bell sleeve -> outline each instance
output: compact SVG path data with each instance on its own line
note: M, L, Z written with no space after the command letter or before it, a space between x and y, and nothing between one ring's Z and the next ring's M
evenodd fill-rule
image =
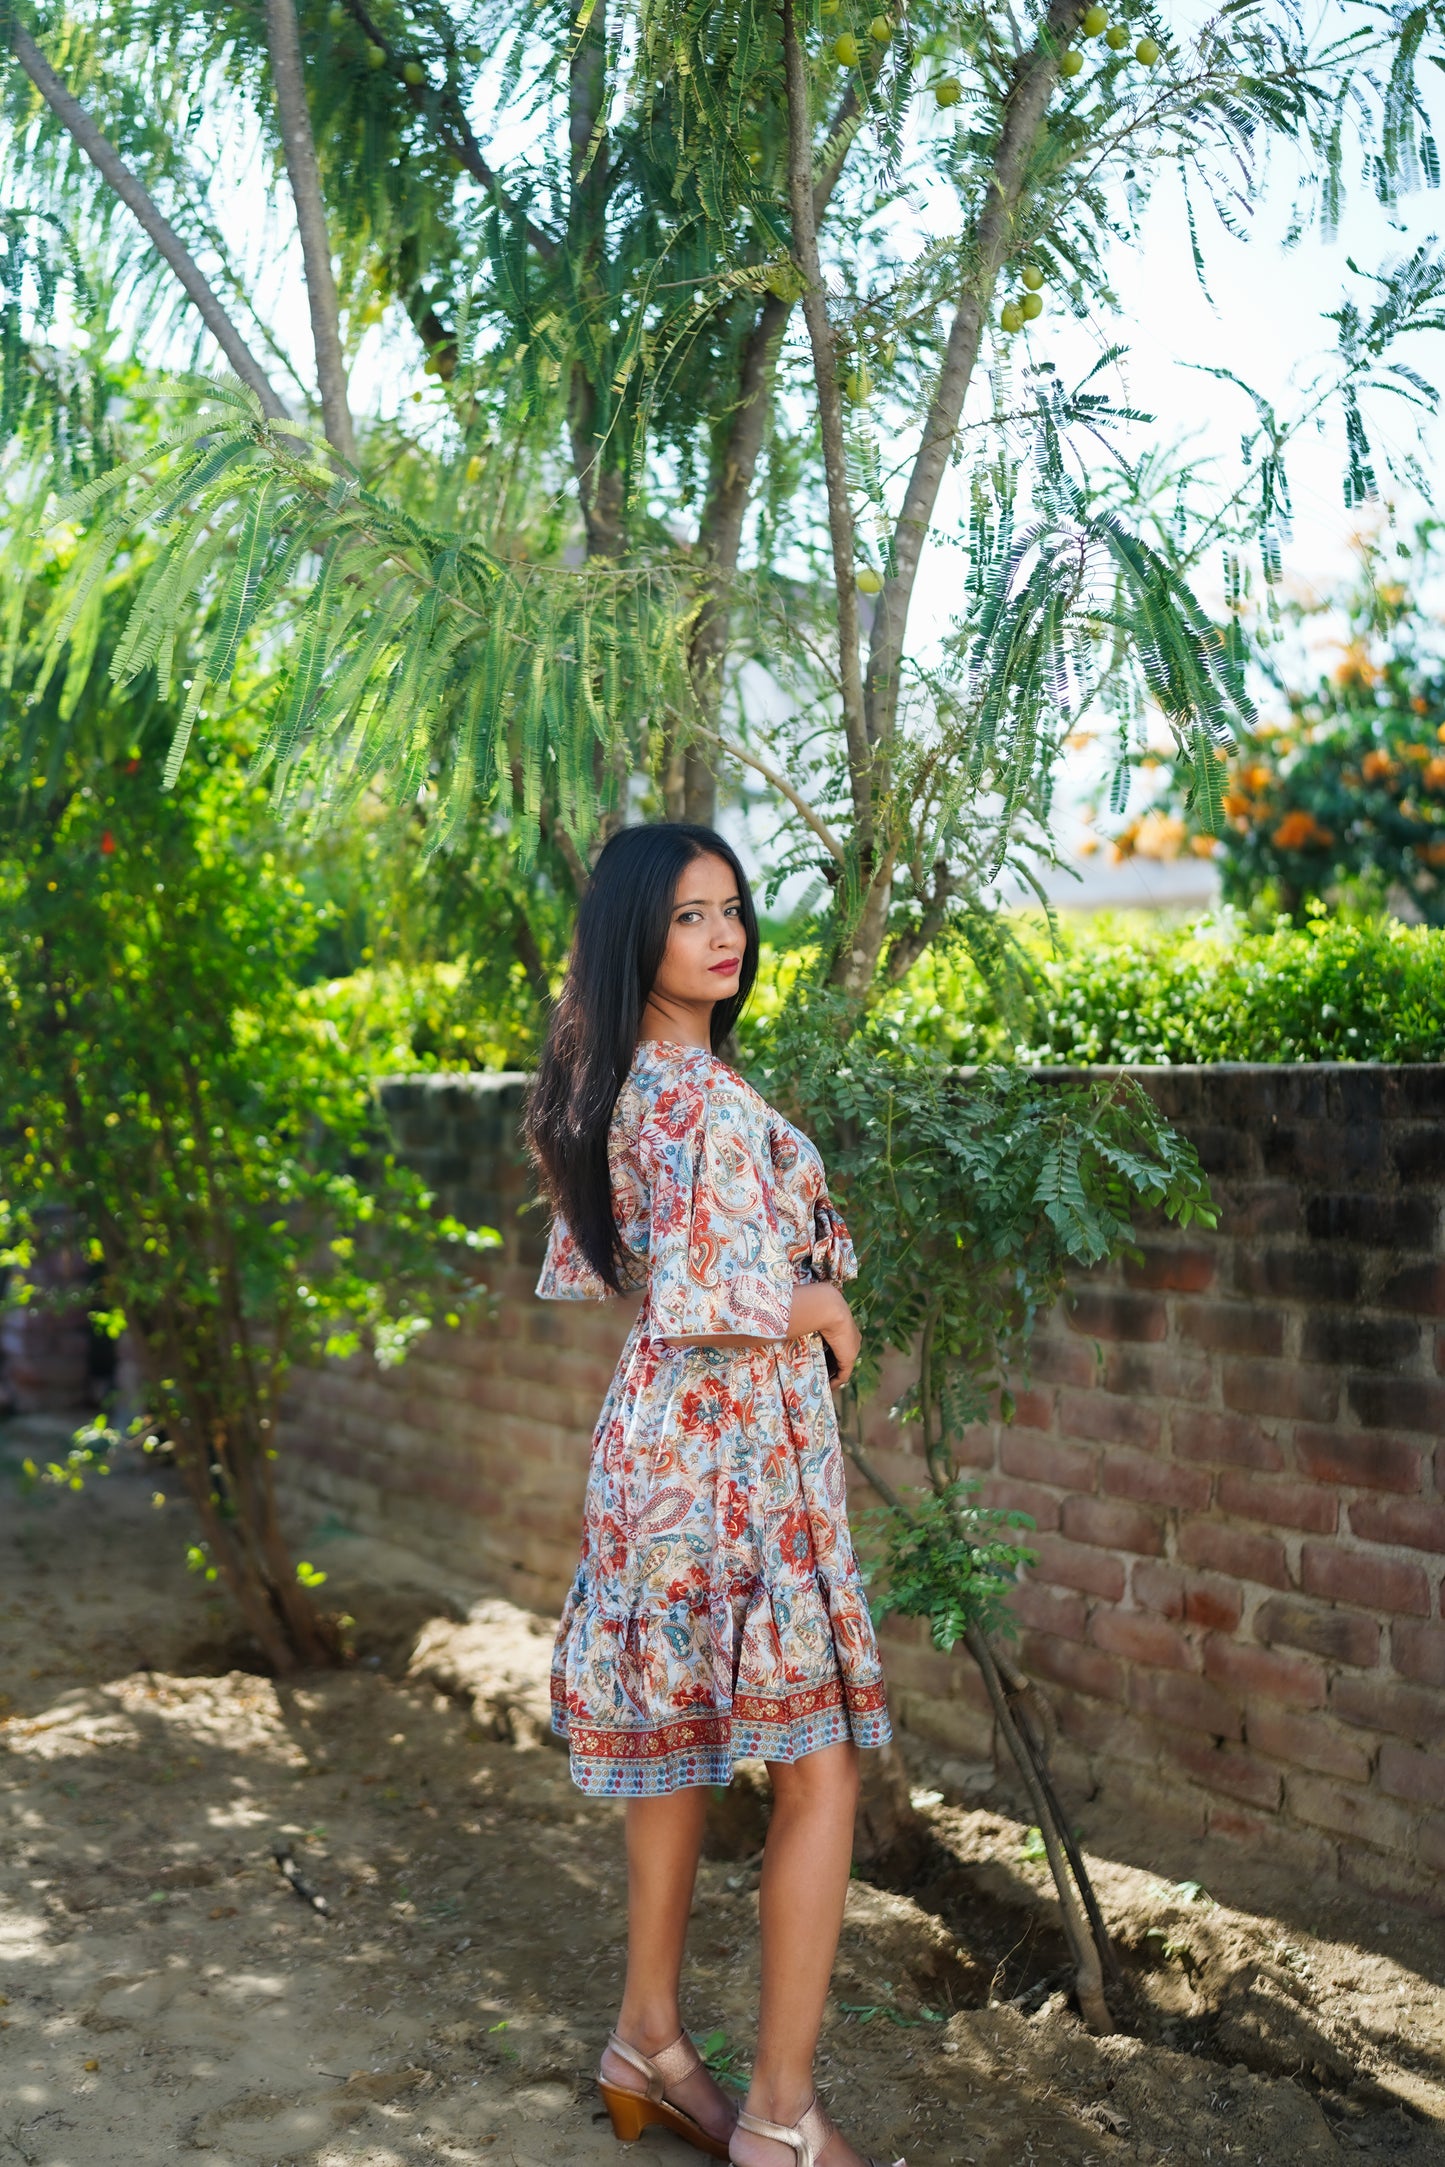
M582 1254L562 1217L558 1215L553 1220L541 1273L534 1292L543 1300L602 1300L607 1298L611 1290L604 1284Z
M640 1140L649 1184L648 1296L650 1329L657 1338L785 1338L796 1281L776 1210L771 1153L763 1103L734 1076L718 1072L659 1103Z

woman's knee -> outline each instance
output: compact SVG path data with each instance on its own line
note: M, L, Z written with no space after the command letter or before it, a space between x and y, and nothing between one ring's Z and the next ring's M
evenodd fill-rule
M842 1742L787 1764L770 1764L769 1769L776 1805L800 1808L850 1806L856 1801L859 1785L859 1756L857 1747L850 1742Z

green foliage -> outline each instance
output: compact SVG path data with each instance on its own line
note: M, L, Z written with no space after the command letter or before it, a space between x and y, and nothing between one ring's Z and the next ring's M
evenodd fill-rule
M73 756L35 792L8 737L0 781L0 1206L9 1263L24 1285L38 1263L45 1215L60 1202L93 1270L84 1298L112 1333L127 1328L144 1373L151 1415L168 1432L218 1569L273 1660L319 1651L318 1633L276 1529L271 1476L279 1398L290 1364L368 1347L383 1361L397 1361L429 1322L455 1318L476 1293L470 1253L495 1238L435 1217L427 1190L394 1160L380 1126L367 1073L296 987L323 916L304 896L241 756L208 740L168 794L156 789L166 718L156 716L123 757Z
M858 1385L867 1391L885 1346L921 1349L919 1377L897 1412L920 1423L928 1452L984 1413L1011 1373L1025 1368L1034 1321L1055 1301L1071 1268L1095 1263L1129 1245L1135 1211L1160 1210L1180 1224L1214 1221L1193 1148L1164 1123L1141 1088L1126 1078L1104 1083L1040 1083L1022 1070L994 1069L963 1075L925 1051L900 1049L884 1022L857 1031L841 1053L816 997L804 1017L792 1009L766 1034L755 1069L762 1087L792 1109L822 1151L858 1248L861 1271L853 1293L866 1338Z
M1127 1066L1234 1061L1381 1060L1410 1062L1445 1058L1445 938L1433 929L1311 912L1302 929L1282 921L1263 932L1228 908L1187 925L1108 915L1058 921L1053 938L1043 925L1020 926L1016 956L1022 981L1004 989L958 947L933 952L879 1002L874 1023L902 1049L917 1047L959 1065L1017 1062L1045 1066Z
M927 1619L935 1646L948 1652L974 1624L986 1632L1017 1632L1007 1599L1020 1569L1036 1562L1036 1554L1012 1538L1019 1530L1032 1529L1035 1523L1028 1514L983 1507L976 1503L977 1478L960 1478L947 1483L939 1493L921 1495L906 1514L895 1511L873 1517L882 1541L883 1559L869 1570L871 1608L878 1619L893 1614Z

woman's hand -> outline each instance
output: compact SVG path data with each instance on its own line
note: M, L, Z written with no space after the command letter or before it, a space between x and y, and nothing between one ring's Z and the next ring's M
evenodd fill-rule
M831 1383L840 1388L849 1381L861 1346L861 1337L847 1302L839 1288L832 1283L805 1283L794 1289L787 1332L789 1340L814 1335L821 1336L832 1353L837 1366Z

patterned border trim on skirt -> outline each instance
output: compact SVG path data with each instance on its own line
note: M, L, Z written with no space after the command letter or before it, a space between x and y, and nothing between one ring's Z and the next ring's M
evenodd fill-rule
M882 1682L845 1689L840 1679L784 1697L738 1694L730 1714L706 1713L651 1727L609 1728L573 1719L566 1708L561 1681L553 1680L553 1730L570 1741L572 1781L587 1795L634 1796L664 1795L682 1787L729 1784L736 1761L756 1758L788 1764L833 1744L851 1740L864 1749L888 1744L891 1732Z

